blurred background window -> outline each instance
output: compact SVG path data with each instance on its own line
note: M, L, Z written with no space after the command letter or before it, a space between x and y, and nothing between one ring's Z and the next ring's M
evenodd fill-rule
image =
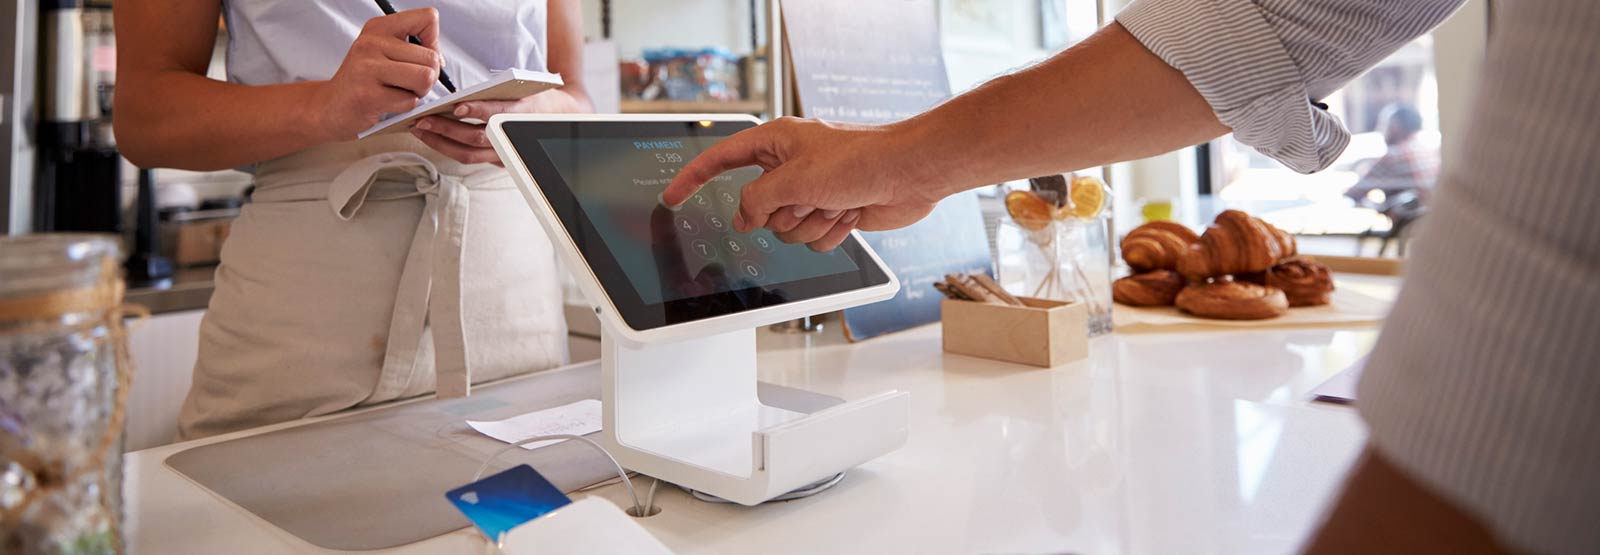
M1309 250L1331 254L1401 256L1412 225L1426 213L1428 198L1437 178L1440 158L1439 97L1434 64L1433 39L1430 34L1407 45L1366 74L1324 100L1330 112L1339 117L1352 131L1352 143L1328 170L1309 175L1298 174L1227 136L1202 151L1202 164L1210 164L1212 212L1234 207L1257 215L1275 225L1301 236Z

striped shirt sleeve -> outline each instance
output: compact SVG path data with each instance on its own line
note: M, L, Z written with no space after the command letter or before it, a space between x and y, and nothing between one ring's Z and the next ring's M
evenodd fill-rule
M1476 97L1464 129L1450 141L1435 198L1413 245L1403 289L1369 361L1358 390L1358 408L1370 428L1370 442L1391 462L1482 520L1508 545L1521 553L1600 554L1600 216L1600 102L1600 2L1593 0L1521 0L1497 5Z
M1207 101L1221 122L1233 130L1236 139L1298 172L1308 173L1327 168L1349 144L1349 134L1339 119L1315 103L1353 80L1408 42L1439 24L1458 8L1465 0L1138 0L1117 15L1117 21L1164 62L1180 71Z

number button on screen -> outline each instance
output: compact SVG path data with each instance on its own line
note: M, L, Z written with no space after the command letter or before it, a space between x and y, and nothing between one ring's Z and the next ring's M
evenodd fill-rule
M740 261L738 264L740 271L745 277L753 279L759 279L763 277L764 273L762 269L758 265L753 262L747 261Z
M720 232L727 231L728 225L726 221L716 214L709 214L706 219L707 224L714 230Z
M708 241L702 239L698 239L691 242L690 248L697 254L706 259L711 260L716 258L716 251L714 246Z
M726 191L718 192L718 198L723 202L731 206L737 206L738 202L737 196L730 192Z
M697 206L703 208L708 207L711 202L705 193L697 193L692 198L692 202Z
M772 239L761 235L753 236L751 240L757 248L764 252L771 253L775 247L775 241Z
M688 218L683 216L679 216L674 219L674 224L679 233L691 235L698 233L698 227Z
M729 237L724 239L724 246L730 253L736 256L744 255L748 249L743 244L736 239Z

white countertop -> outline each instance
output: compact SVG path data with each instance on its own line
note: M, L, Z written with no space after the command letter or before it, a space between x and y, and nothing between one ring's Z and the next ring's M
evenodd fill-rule
M762 334L761 379L852 399L892 388L911 392L911 435L906 447L852 471L837 488L810 499L751 508L703 503L665 486L657 496L662 514L638 521L679 554L822 553L1012 554L1223 553L1291 553L1315 527L1322 509L1362 446L1366 433L1352 408L1307 402L1306 392L1362 356L1376 339L1376 328L1119 334L1093 339L1089 360L1052 369L1039 369L941 353L938 325L848 345L833 332L811 337ZM196 442L132 452L126 456L127 531L133 554L321 552L167 469L161 461ZM484 542L469 529L381 553L485 553ZM595 491L625 507L620 485Z

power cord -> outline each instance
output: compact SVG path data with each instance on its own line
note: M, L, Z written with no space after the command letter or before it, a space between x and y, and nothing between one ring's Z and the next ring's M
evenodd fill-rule
M642 504L629 477L614 457L603 447L594 441L582 436L567 434L555 434L530 437L503 447L485 459L473 477L472 482L480 480L493 461L505 453L530 443L552 440L578 440L592 447L606 457L612 464L621 479L634 503L634 510L639 516L648 515L647 508L653 508L655 485L651 488L650 505Z
M806 498L826 490L842 481L846 473L842 472L765 501L762 503L773 503ZM677 486L696 499L705 502L723 504L733 504L734 502L723 498L681 486Z

